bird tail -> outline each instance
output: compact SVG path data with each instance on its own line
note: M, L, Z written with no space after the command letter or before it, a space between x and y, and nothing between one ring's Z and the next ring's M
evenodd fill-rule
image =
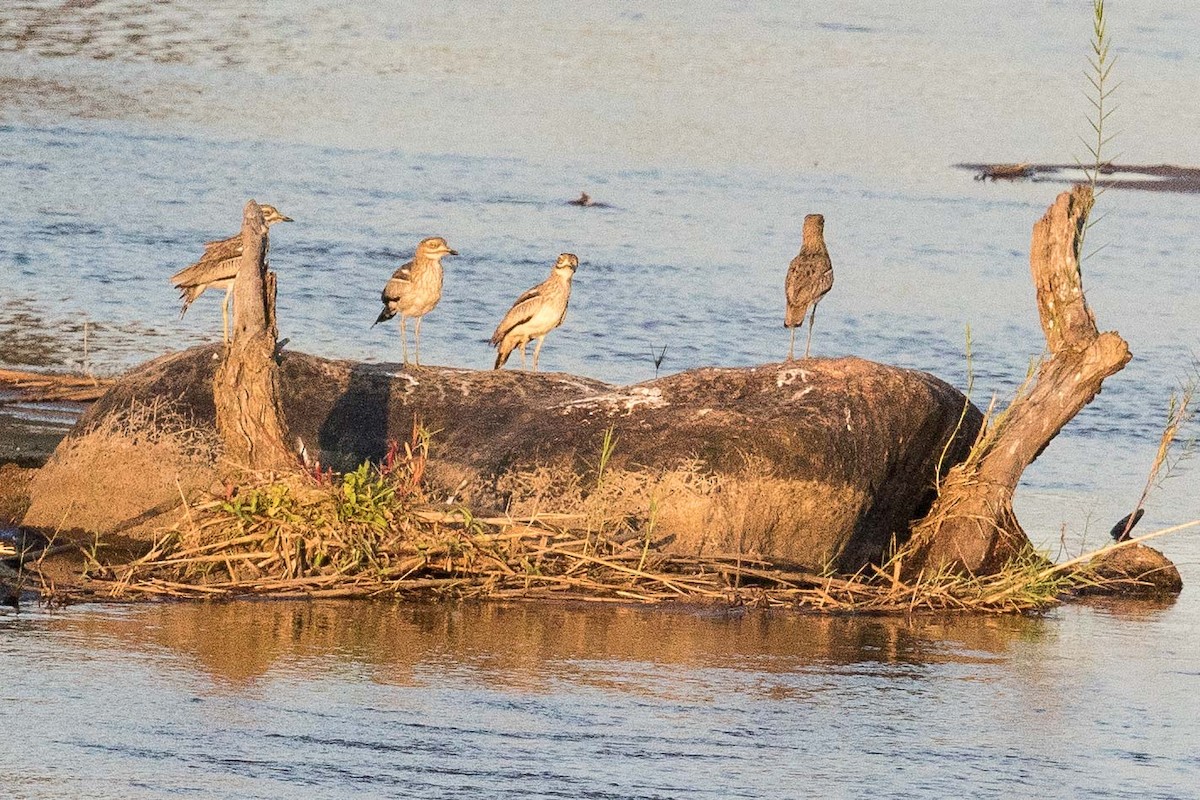
M380 323L388 320L394 317L396 314L385 305L383 309L371 327Z
M1139 507L1136 511L1122 518L1110 531L1110 536L1118 542L1124 541L1130 538L1132 530L1140 520L1144 514L1144 508Z

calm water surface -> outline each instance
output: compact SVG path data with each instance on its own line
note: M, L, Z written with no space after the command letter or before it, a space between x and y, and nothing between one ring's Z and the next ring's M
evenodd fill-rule
M422 325L428 362L488 367L487 335L518 291L541 280L561 250L581 256L569 317L544 348L542 366L624 383L653 378L652 351L667 347L663 370L765 363L785 354L781 288L805 212L823 212L838 279L819 314L813 350L928 369L965 388L969 325L976 400L1009 396L1043 346L1027 272L1029 230L1061 187L1051 183L981 184L949 166L959 161L1070 161L1084 129L1081 68L1091 28L1086 2L860 2L720 4L680 11L619 5L468 3L346 3L315 10L284 2L176 4L137 0L8 1L0 11L0 363L120 371L155 355L220 337L218 298L203 297L182 321L167 276L198 257L201 242L234 233L247 197L275 203L298 222L273 229L271 260L280 277L279 325L295 350L385 362L398 358L395 327L373 327L380 287L423 235L442 234L464 255L448 261L444 300ZM619 611L256 605L25 613L0 617L3 709L11 736L0 761L25 796L159 796L201 786L200 795L250 796L367 794L651 797L951 793L1187 796L1199 782L1196 758L1200 607L1191 588L1169 609L1065 609L1043 619L889 623ZM1101 328L1119 328L1136 356L1026 474L1016 506L1033 539L1053 552L1094 546L1138 497L1172 390L1193 373L1200 340L1200 198L1114 191L1104 194L1084 279ZM1109 9L1122 83L1114 149L1123 163L1200 163L1200 105L1186 101L1200 84L1200 6L1132 0ZM1200 517L1200 478L1186 466L1151 496L1145 530ZM1200 578L1200 543L1187 534L1161 543L1193 587ZM613 207L583 210L563 204L583 189Z
M179 794L213 797L591 797L595 798L883 796L1190 797L1200 779L1200 758L1194 746L1197 664L1182 636L1196 632L1184 609L1137 606L1063 610L1045 619L1001 618L886 620L547 606L410 606L365 604L243 603L84 610L0 616L0 721L16 735L0 756L13 797L156 797ZM1147 660L1148 641L1161 647Z

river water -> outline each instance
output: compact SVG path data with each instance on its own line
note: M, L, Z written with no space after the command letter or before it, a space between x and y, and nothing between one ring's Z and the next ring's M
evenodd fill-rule
M1026 263L1030 229L1062 185L976 182L952 164L965 161L1070 161L1083 153L1089 3L719 2L687 8L565 3L343 3L316 10L281 1L175 4L142 0L7 1L0 11L0 363L116 372L161 353L220 337L218 297L202 297L181 322L168 275L197 258L203 241L233 234L248 197L275 204L298 221L271 230L281 330L293 349L379 362L398 359L395 326L372 327L381 286L422 236L443 234L462 255L448 261L444 300L422 325L426 362L488 367L487 335L517 293L542 279L561 250L581 256L568 321L546 341L541 366L626 383L654 377L653 353L666 347L661 370L763 363L785 355L781 282L805 213L822 212L838 281L818 313L814 354L859 356L931 371L965 389L970 368L977 402L1010 395L1042 348ZM1190 587L1169 607L1067 608L1038 619L836 620L620 609L470 608L276 604L36 611L0 616L0 715L16 735L0 748L0 763L19 796L162 796L198 786L202 796L580 796L617 797L913 795L1192 796L1200 775L1194 744L1200 692L1200 543L1184 534L1160 541ZM1035 541L1057 555L1096 546L1141 493L1171 392L1195 373L1200 334L1200 197L1112 190L1101 197L1084 278L1100 327L1120 329L1136 356L1026 473L1016 510ZM1200 6L1133 0L1109 7L1120 84L1111 153L1120 163L1200 163L1200 105ZM1186 462L1152 494L1139 532L1200 517L1200 480ZM566 206L584 189L608 208Z
M547 798L914 797L1195 797L1200 760L1194 745L1197 666L1178 607L1128 606L1064 610L1047 619L970 617L903 620L534 605L437 606L247 603L99 609L0 618L1 718L11 736L0 757L10 796L21 797L464 797ZM1166 644L1147 658L1147 642Z

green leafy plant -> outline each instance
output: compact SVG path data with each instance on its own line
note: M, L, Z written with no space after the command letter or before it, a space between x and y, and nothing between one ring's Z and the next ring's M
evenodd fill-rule
M396 495L395 486L376 468L368 462L361 465L355 470L343 476L340 492L338 511L339 519L345 522L362 522L377 528L387 527L392 515L392 508Z

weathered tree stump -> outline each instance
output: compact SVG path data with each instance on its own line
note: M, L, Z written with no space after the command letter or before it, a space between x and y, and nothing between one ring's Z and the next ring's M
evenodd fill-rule
M1024 386L1008 408L989 422L970 457L950 471L928 516L914 527L912 569L933 571L945 568L980 573L993 572L1029 543L1012 509L1012 498L1022 472L1036 459L1061 429L1100 391L1103 380L1123 368L1131 356L1126 342L1115 332L1100 333L1084 296L1079 261L1079 248L1084 227L1093 204L1092 190L1086 186L1079 186L1061 194L1033 230L1030 261L1041 323L1050 355L1041 362L1032 385Z
M243 243L242 262L234 286L234 318L233 333L214 378L213 388L217 428L223 445L226 464L234 468L261 471L280 471L294 468L297 461L286 445L287 436L280 398L278 372L275 356L277 333L275 314L275 274L267 270L268 233L259 204L252 199L245 207L241 234Z

